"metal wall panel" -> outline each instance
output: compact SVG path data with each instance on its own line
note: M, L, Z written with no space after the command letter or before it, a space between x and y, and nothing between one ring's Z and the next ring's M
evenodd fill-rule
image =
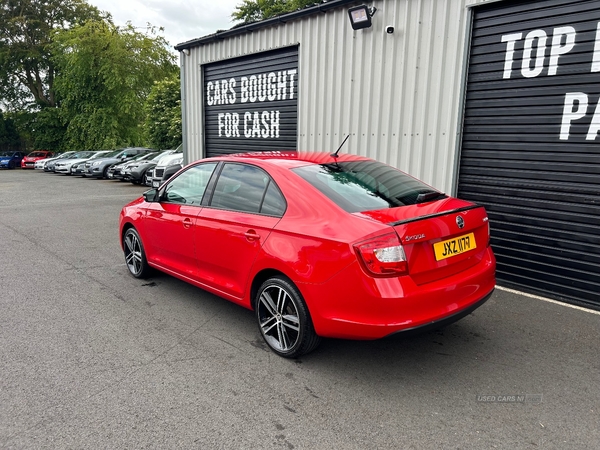
M597 0L532 0L504 2L475 9L465 112L458 196L484 204L488 211L492 228L492 243L498 262L497 276L501 283L559 298L598 307L600 302L600 150L598 145L600 129L599 85L600 75L600 10Z
M342 151L373 157L400 168L446 192L451 192L453 187L457 137L462 99L461 92L467 22L466 0L375 0L371 4L377 8L371 28L353 31L348 20L347 6L308 16L190 48L189 55L182 54L184 71L184 116L187 124L186 149L189 160L205 157L205 138L202 117L203 91L202 66L215 62L299 44L299 73L298 150L334 151L349 133L351 137ZM396 27L393 34L386 33L385 28L389 25Z

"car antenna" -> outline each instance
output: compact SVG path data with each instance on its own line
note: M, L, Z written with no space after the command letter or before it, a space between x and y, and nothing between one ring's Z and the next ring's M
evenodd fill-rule
M340 150L348 139L350 135L347 135L343 142L342 143L336 151L336 152L330 154L331 157L337 158Z

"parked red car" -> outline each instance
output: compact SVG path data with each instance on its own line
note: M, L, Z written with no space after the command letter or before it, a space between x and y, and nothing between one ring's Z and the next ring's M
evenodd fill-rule
M210 158L188 165L161 187L144 192L143 197L125 206L120 214L120 239L129 272L135 277L147 277L153 267L255 311L258 325L264 340L276 354L294 358L315 348L322 337L374 339L405 331L443 326L468 314L488 299L495 287L495 259L491 248L488 218L484 207L448 196L388 165L360 156L319 153L271 152Z
M49 158L53 156L53 152L49 151L42 150L38 150L30 153L22 159L21 164L21 169L34 169L35 162L39 160Z

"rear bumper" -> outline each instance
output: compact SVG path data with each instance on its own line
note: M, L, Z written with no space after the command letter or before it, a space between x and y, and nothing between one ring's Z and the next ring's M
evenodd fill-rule
M470 268L452 276L419 286L409 276L394 278L372 278L364 274L358 264L353 264L323 284L296 283L307 303L316 332L319 336L352 339L376 339L402 332L415 332L442 326L460 319L480 306L489 298L495 287L495 257L488 247L482 260Z
M451 324L459 320L468 315L485 303L492 295L494 290L493 290L487 294L480 300L459 312L445 318L412 328L405 329L392 333L387 336L394 336L399 335L404 336L408 336L421 333L428 331L437 329Z

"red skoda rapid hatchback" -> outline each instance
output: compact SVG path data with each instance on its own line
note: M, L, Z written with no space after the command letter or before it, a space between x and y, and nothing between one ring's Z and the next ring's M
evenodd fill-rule
M135 278L147 277L153 267L255 311L260 332L271 349L280 356L296 357L314 349L323 337L374 339L405 331L441 326L464 317L487 300L495 286L495 259L491 248L488 218L484 207L448 196L388 165L361 156L290 152L262 152L211 158L189 164L158 189L149 190L139 199L125 206L120 214L120 239L128 269Z

